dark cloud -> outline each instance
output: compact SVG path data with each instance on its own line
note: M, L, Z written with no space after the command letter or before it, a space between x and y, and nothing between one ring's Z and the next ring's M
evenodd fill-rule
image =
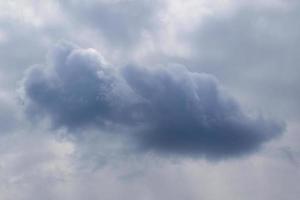
M144 33L158 25L159 17L159 11L163 6L163 1L151 0L120 0L116 1L94 0L84 3L81 1L68 0L66 1L60 1L62 8L70 17L70 19L85 25L97 31L112 45L116 45L120 47L136 44L136 41L140 39Z
M129 118L123 118L122 113L125 109L123 105L129 100L130 91L128 92L126 86L121 86L121 80L117 78L117 74L113 72L113 69L108 67L103 59L95 50L89 49L83 50L71 44L63 42L57 45L50 54L46 66L37 66L33 67L28 71L24 81L24 88L29 101L25 101L28 106L27 112L38 117L41 113L50 115L55 126L65 125L69 128L74 128L89 124L100 124L104 126L112 122L121 123L122 120L126 121Z
M176 66L166 68L151 70L133 67L128 67L124 69L126 80L134 91L145 99L144 110L145 108L147 128L144 133L140 135L143 147L166 153L191 154L197 155L202 154L211 157L223 157L242 154L255 150L261 145L261 143L270 139L282 131L282 127L274 122L259 118L254 119L247 116L243 113L237 102L230 97L221 89L219 84L214 77L210 75L190 72L183 66Z
M219 158L242 155L257 150L261 145L283 131L283 125L260 117L250 117L244 113L237 102L225 93L216 79L212 75L190 72L183 66L171 66L152 68L151 69L133 66L124 67L119 70L105 63L104 59L95 50L89 49L81 49L73 45L63 43L57 45L50 55L48 61L44 66L32 67L27 73L23 81L24 99L27 111L30 116L42 115L49 116L55 126L64 126L70 129L92 125L102 129L107 126L114 127L130 127L131 136L137 141L137 145L143 150L169 154L197 156L202 155L212 158ZM124 128L123 132L129 132Z

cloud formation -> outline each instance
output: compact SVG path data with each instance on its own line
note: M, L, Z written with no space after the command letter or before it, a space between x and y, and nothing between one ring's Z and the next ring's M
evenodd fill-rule
M112 72L110 68L104 64L103 58L93 49L88 49L84 50L79 48L74 45L67 43L62 43L57 45L50 54L46 66L36 66L31 68L28 72L24 82L24 88L29 101L27 111L34 116L44 113L51 116L52 121L55 126L66 126L69 128L75 128L83 125L94 124L104 125L110 122L118 122L118 111L121 111L122 103L115 102L122 96L124 103L126 95L121 95L127 90L122 85L116 74Z
M264 143L283 131L282 124L261 117L253 118L244 113L237 102L224 91L217 80L212 75L191 72L183 66L173 66L146 68L132 65L120 68L113 67L107 63L97 51L92 49L83 49L67 43L59 43L51 52L45 65L35 66L28 70L22 85L23 96L27 112L31 116L48 116L56 127L66 127L70 129L94 126L100 128L113 127L124 128L124 133L129 132L128 136L133 137L138 147L144 150L165 154L196 156L205 156L209 158L221 158L246 154L256 150Z
M146 101L144 105L146 120L149 126L142 138L142 142L145 147L160 151L165 153L188 154L204 154L211 157L219 157L243 154L255 150L261 143L270 139L282 131L282 127L274 122L266 120L262 118L253 119L245 115L242 111L237 102L230 97L221 89L219 84L215 78L207 74L193 73L188 71L185 67L179 66L172 68L164 68L156 70L150 70L139 68L125 68L126 80L136 93L143 97Z

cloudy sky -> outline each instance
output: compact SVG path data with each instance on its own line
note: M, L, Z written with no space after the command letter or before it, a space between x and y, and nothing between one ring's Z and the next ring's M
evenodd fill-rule
M233 200L237 199L254 200L298 200L300 196L300 127L298 123L300 119L300 67L300 31L299 27L300 3L295 0L255 0L251 1L225 0L14 0L8 1L0 0L0 185L0 199L7 200L100 200L138 199L143 200Z

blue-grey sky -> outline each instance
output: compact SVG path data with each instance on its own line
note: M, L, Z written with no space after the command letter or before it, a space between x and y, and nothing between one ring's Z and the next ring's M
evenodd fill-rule
M300 31L298 25L300 4L296 1L272 0L255 0L250 2L233 0L46 0L42 2L34 0L20 0L0 1L0 200L36 200L40 199L71 200L89 199L94 200L140 199L145 200L185 199L190 200L244 199L271 200L298 200L300 196L298 187L300 183L299 106L299 47Z

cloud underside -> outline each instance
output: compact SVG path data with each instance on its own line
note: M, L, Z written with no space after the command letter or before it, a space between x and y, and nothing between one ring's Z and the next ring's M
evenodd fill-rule
M69 43L59 43L49 54L48 59L45 65L31 67L27 72L22 83L22 90L27 114L32 118L46 117L51 120L54 127L65 127L70 130L83 129L90 126L108 130L115 129L131 137L140 151L151 151L161 154L192 156L203 156L213 159L241 156L257 150L263 143L280 134L283 130L282 124L260 117L251 117L244 113L239 104L222 89L219 83L212 75L192 72L183 66L148 67L128 66L119 68L110 66L95 49L83 49Z

